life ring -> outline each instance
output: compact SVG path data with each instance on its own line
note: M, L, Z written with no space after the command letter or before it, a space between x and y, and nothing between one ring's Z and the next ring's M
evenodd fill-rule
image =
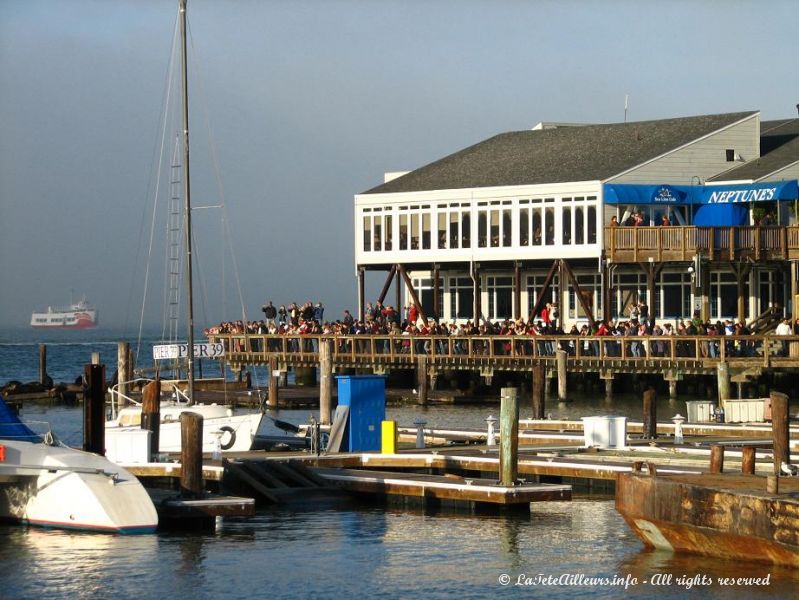
M236 431L232 427L228 426L223 426L219 428L220 434L220 441L222 450L227 450L231 448L235 444L236 438ZM229 438L227 442L222 442L222 438L225 432L227 432L230 434Z

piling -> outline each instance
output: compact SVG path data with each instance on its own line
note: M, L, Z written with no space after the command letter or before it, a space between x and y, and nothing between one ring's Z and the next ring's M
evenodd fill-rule
M558 398L559 402L565 402L567 398L567 352L563 350L556 350L556 356L558 379Z
M129 359L130 354L129 343L123 341L118 343L117 372L118 374L117 379L118 383L117 388L118 393L117 396L120 407L127 402L126 398L129 394L128 380L130 379L128 370L130 362Z
M180 488L181 496L188 498L200 498L203 494L202 461L202 450L203 418L200 414L189 411L185 411L180 414L181 436L181 471Z
M331 424L332 384L332 340L325 338L320 340L319 350L320 356L320 381L319 385L320 393L320 422L323 426Z
M709 473L722 473L724 465L724 446L718 445L714 445L711 447L710 462L710 466Z
M428 373L427 360L425 356L419 356L417 359L417 403L420 405L426 405L428 402Z
M157 378L145 386L142 392L142 401L141 428L151 432L150 443L150 456L153 457L159 452L160 438L160 403L161 381Z
M267 406L271 408L277 408L279 401L278 393L279 381L278 365L277 358L273 356L269 360L269 380L268 391Z
M83 368L86 381L86 389L84 393L84 435L83 450L101 455L105 454L105 442L104 438L105 426L104 411L106 387L105 382L105 366L98 364L88 364Z
M675 380L670 380L668 381L669 393L669 398L672 399L676 399L677 397L677 381Z
M612 400L613 396L613 378L611 377L604 380L605 384L605 400Z
M725 408L725 403L727 399L731 398L730 384L729 365L725 362L720 362L717 366L718 399L719 408Z
M42 385L46 385L48 376L47 375L47 349L45 344L39 344L39 383Z
M742 461L741 468L743 474L755 474L756 458L756 448L753 446L745 446L742 450Z
M519 413L518 392L517 388L502 388L501 393L500 438L500 484L507 486L514 485L518 477L518 439Z
M789 432L789 397L784 393L772 391L770 395L772 414L772 425L773 447L774 473L779 476L780 470L781 463L790 463Z
M643 439L653 439L657 438L657 422L656 399L656 393L653 388L649 388L643 392Z
M543 365L539 363L534 366L532 372L532 419L545 419L545 370Z
M767 493L772 494L779 494L779 477L776 475L767 475Z

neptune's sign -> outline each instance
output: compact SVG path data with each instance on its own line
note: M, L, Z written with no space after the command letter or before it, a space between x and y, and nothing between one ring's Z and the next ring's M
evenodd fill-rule
M715 191L706 190L708 204L721 203L732 203L755 202L769 201L774 200L777 196L777 186L753 189L723 189Z

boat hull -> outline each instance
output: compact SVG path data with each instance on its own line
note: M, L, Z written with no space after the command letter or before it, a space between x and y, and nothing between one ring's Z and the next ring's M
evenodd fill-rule
M623 473L618 476L616 490L616 508L631 528L648 547L677 552L693 553L727 559L757 561L799 567L799 499L783 494L766 494L766 477L751 475L683 475L651 476L638 473ZM799 482L784 479L780 482L784 492L799 492Z
M181 433L180 414L185 411L196 412L203 416L202 452L211 453L216 451L229 452L238 452L250 450L263 417L260 412L237 414L223 406L213 405L196 405L189 407L182 405L161 407L161 421L159 429L159 452L181 452ZM116 420L106 422L106 438L119 435L123 435L127 432L141 430L141 407L128 407L121 410Z
M5 459L0 465L0 519L42 527L74 529L123 534L151 533L156 530L158 523L157 512L147 492L138 480L127 471L100 456L66 447L3 439Z

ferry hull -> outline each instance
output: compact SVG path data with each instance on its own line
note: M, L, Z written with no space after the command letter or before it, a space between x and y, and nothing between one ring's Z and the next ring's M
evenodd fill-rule
M783 494L766 494L766 477L751 475L687 475L651 476L638 473L622 473L617 477L616 508L631 528L648 547L671 551L698 554L727 559L764 562L799 567L799 501L792 495L799 491L799 483L789 479L780 480Z

